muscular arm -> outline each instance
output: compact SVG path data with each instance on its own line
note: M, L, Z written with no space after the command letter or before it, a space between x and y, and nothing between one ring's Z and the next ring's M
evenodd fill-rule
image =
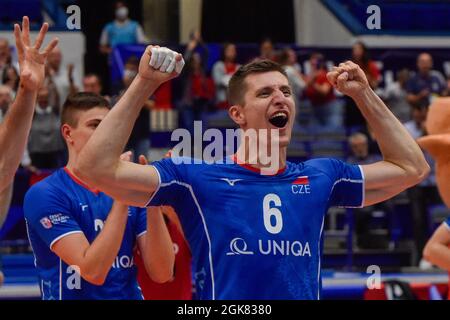
M173 274L175 257L172 240L169 233L160 207L149 207L147 210L147 233L138 239L138 244L144 263L147 273L153 281L160 283L166 282L172 278Z
M38 90L44 80L46 59L49 54L57 44L58 40L54 38L42 52L39 51L48 29L48 24L44 23L33 46L30 45L29 26L29 22L28 17L24 17L22 24L22 31L17 23L14 27L14 32L20 68L20 85L17 95L6 116L4 121L0 126L0 192L6 188L12 181L24 152L31 125Z
M6 218L9 211L12 195L13 187L13 183L10 184L10 185L6 187L3 191L0 192L0 230Z
M151 166L141 165L118 160L128 140L135 122L144 103L162 83L167 81L178 75L182 67L178 65L182 60L181 55L168 54L166 50L159 54L163 56L162 66L158 63L153 67L149 65L151 57L151 51L153 47L149 46L144 53L139 66L139 73L125 93L100 124L81 152L74 170L76 174L89 184L95 186L116 199L133 206L144 206L158 185L158 176L155 169ZM173 72L175 67L178 72ZM157 59L156 53L154 59Z
M10 185L24 153L28 136L31 126L37 94L38 91L28 90L21 85L18 92L15 100L8 111L4 121L0 126L0 191L2 191Z
M342 64L329 75L330 82L335 84L340 91L352 97L374 133L383 156L383 160L374 164L362 166L365 178L365 206L383 201L418 183L425 178L430 169L420 148L404 127L369 86L363 71L355 64L349 62Z
M365 186L366 190L365 205L369 205L383 201L418 183L424 179L428 173L430 169L420 148L398 119L390 111L380 98L376 95L372 89L368 88L355 98L355 101L375 135L384 160L374 164L363 166L365 178Z
M450 247L449 249L450 241L450 229L446 224L442 224L435 232L431 238L427 243L424 249L423 253L423 257L428 261L440 267L441 268L450 272Z
M52 246L51 250L61 258L67 265L76 266L80 269L80 275L87 281L95 285L102 285L104 282L120 249L128 216L128 206L115 202L101 231L92 243L89 243L84 234L80 233L76 233L68 235L59 240Z

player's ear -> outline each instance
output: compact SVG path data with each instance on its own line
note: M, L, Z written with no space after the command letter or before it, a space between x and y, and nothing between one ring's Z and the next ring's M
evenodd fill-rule
M71 127L67 124L63 124L61 127L61 133L63 138L67 143L68 144L72 144L73 142L72 135L71 137L72 132Z
M240 105L234 105L230 107L228 111L230 117L234 122L240 126L244 126L246 124L246 120L245 115L243 111L243 107Z

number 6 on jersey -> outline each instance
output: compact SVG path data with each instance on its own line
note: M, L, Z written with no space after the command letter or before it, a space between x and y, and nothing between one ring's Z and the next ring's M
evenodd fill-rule
M277 208L281 208L281 200L278 195L274 194L268 194L264 197L263 204L263 211L264 225L267 231L273 234L277 234L281 231L283 227L283 223L281 211ZM272 224L271 217L274 217L275 223L276 224ZM273 202L274 207L271 207Z

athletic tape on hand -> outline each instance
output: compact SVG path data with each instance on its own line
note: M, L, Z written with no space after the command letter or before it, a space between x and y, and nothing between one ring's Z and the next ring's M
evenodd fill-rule
M153 68L166 73L172 73L175 69L175 71L180 74L185 64L184 58L179 61L176 60L178 53L174 51L167 48L157 48L155 47L151 49L152 55L149 63Z

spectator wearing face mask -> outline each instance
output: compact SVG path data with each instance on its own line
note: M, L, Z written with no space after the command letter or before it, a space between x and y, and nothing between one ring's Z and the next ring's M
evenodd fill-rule
M105 54L109 54L116 45L123 44L130 44L145 43L147 41L142 28L138 22L133 20L129 19L129 11L127 6L124 1L117 1L115 4L115 20L107 24L103 29L100 40L100 51Z

